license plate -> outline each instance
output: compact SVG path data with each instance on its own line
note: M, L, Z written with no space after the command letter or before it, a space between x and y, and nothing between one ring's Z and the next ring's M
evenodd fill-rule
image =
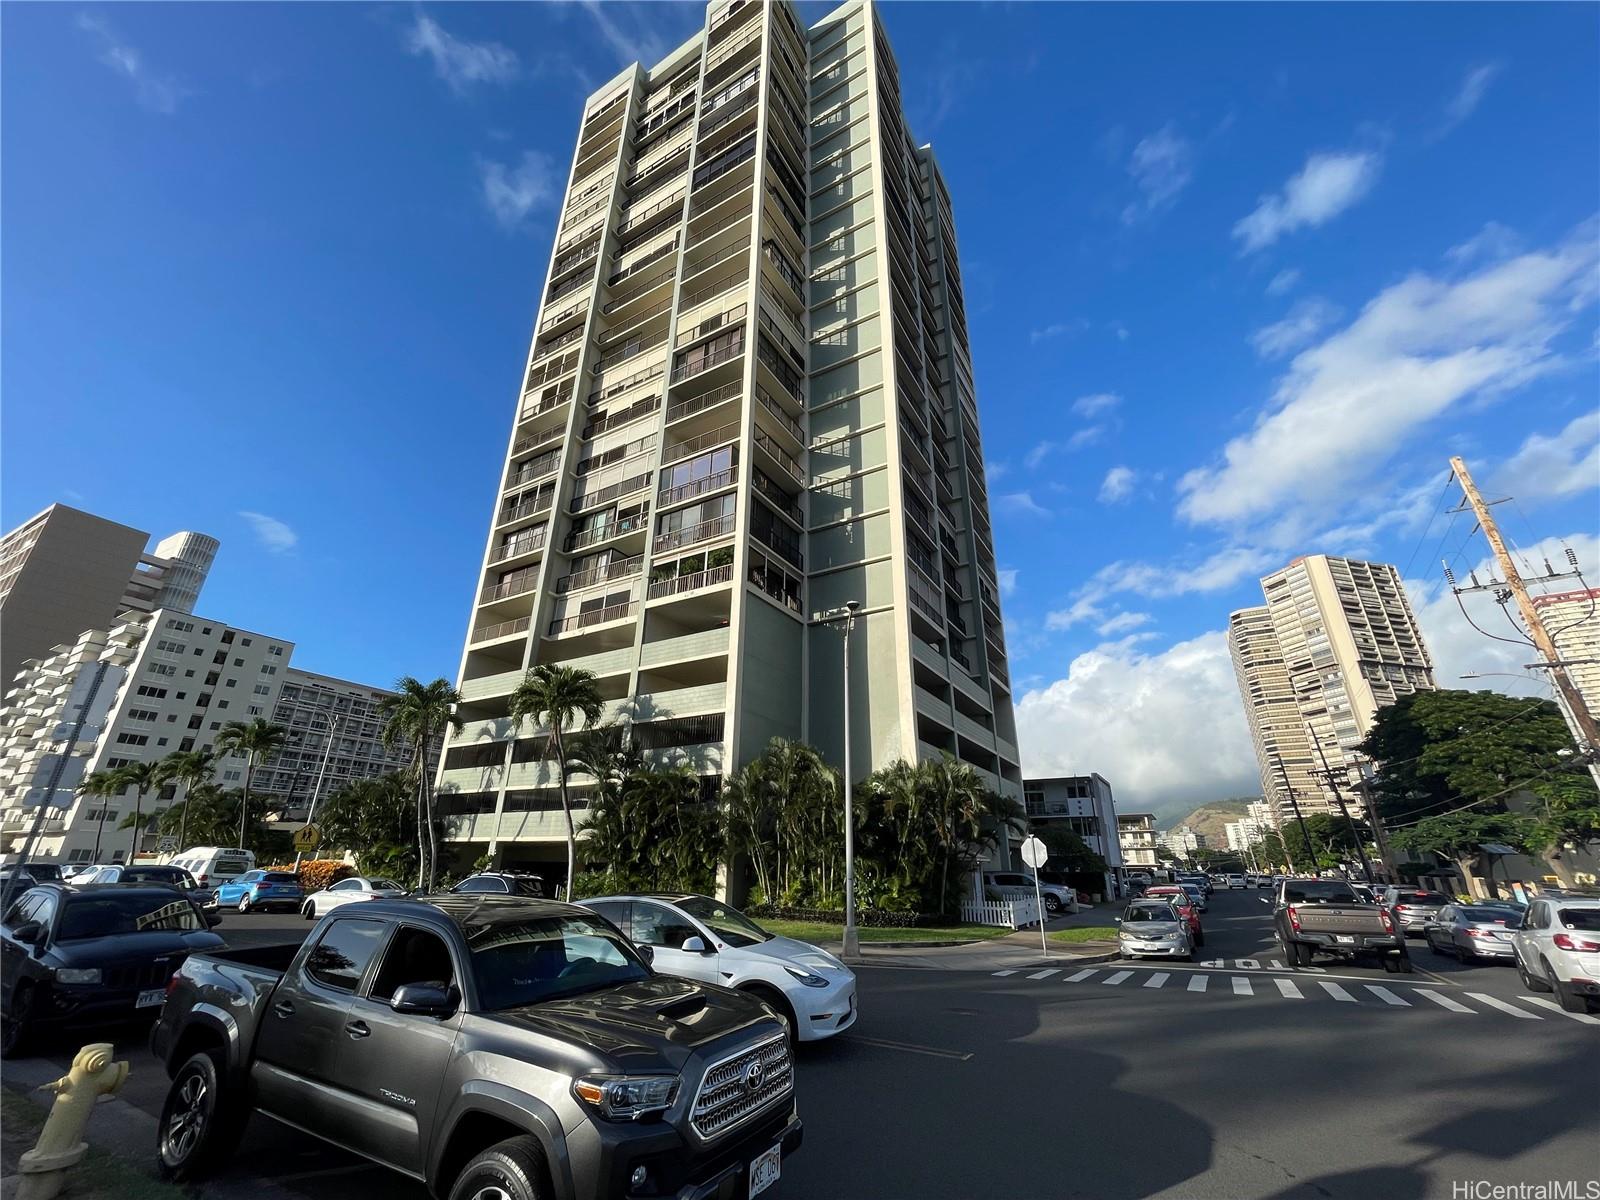
M749 1187L748 1196L753 1197L764 1191L779 1179L781 1172L781 1146L774 1146L752 1161L749 1170Z
M1335 935L1335 942L1343 944L1348 944L1353 943L1355 939L1352 935Z
M160 1006L164 1001L166 993L164 988L148 989L139 992L136 1001L136 1008L142 1008Z

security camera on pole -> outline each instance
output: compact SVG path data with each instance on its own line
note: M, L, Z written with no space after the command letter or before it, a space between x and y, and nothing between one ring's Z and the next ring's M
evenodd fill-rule
M1037 836L1031 835L1021 845L1021 858L1032 869L1040 922L1041 949L1044 957L1048 958L1048 948L1045 929L1044 909L1037 870L1047 862L1047 847Z

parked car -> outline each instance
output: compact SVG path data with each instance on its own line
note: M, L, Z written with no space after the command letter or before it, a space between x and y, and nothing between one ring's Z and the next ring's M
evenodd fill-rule
M1263 889L1269 889L1273 887L1275 882L1275 877L1271 874L1260 874L1253 877L1254 886Z
M1512 939L1516 964L1524 987L1533 992L1554 992L1563 1010L1583 1013L1600 999L1600 899L1563 896L1554 898L1542 895L1531 901Z
M1186 881L1181 881L1176 885L1187 892L1200 912L1208 911L1208 893L1197 883Z
M1033 876L1019 872L984 872L984 885L1006 899L1033 898L1035 894ZM1043 901L1047 916L1078 912L1077 892L1072 887L1048 882L1041 877L1039 885L1039 898Z
M79 1037L143 1017L153 1017L164 1000L167 982L189 953L220 948L223 940L208 929L211 921L186 897L167 887L129 885L76 887L53 882L32 887L12 904L0 926L0 1058L23 1056L40 1036L52 1031L68 1031Z
M62 882L75 883L105 866L118 864L77 863L79 864L69 864L62 869Z
M534 898L543 898L545 894L542 880L539 876L498 872L484 872L467 877L450 889L453 894L470 894L474 893L512 895Z
M0 878L22 866L23 873L40 883L61 881L63 877L63 869L57 864L45 861L31 860L25 864L11 863L0 866Z
M335 908L354 902L362 902L377 899L398 899L409 895L407 889L389 879L358 876L344 879L306 897L301 907L302 914L309 920L319 919Z
M167 865L176 866L189 871L199 886L214 888L221 884L234 881L255 867L255 855L246 849L207 846L192 848L171 859Z
M1172 904L1153 900L1132 902L1125 909L1119 922L1118 935L1119 950L1124 957L1173 957L1192 962L1195 945L1189 924Z
M298 911L305 896L297 875L291 872L251 869L238 877L215 887L215 899L218 907L231 906L242 914L257 910L275 910Z
M796 1042L826 1039L850 1027L857 1018L856 980L852 970L831 954L811 944L771 934L736 909L706 896L676 894L672 895L613 895L582 901L583 906L603 916L640 947L650 947L656 971L743 990L762 999L787 1022Z
M1396 925L1407 937L1421 936L1427 923L1435 919L1440 909L1451 902L1452 898L1444 894L1408 886L1391 885L1385 888L1380 902L1392 915Z
M203 909L216 907L216 899L212 889L199 887L191 874L182 868L169 865L148 865L124 866L119 864L97 868L93 873L76 877L71 881L74 887L89 884L136 884L169 886L183 892Z
M1340 880L1286 879L1272 898L1262 897L1261 902L1272 906L1275 934L1287 962L1292 966L1308 966L1318 951L1358 964L1370 958L1378 958L1386 971L1408 973L1413 970L1403 935L1388 909L1360 902L1350 884Z
M1199 885L1204 893L1208 896L1213 892L1215 886L1208 875L1197 873L1180 873L1176 874L1174 881L1179 884L1186 883L1191 883Z
M1240 873L1231 873L1226 876L1227 883L1226 886L1231 889L1244 889L1247 885L1246 875Z
M1188 925L1196 948L1206 943L1199 909L1191 893L1178 884L1152 886L1145 893L1145 900L1161 899L1175 907Z
M173 1080L157 1126L158 1166L171 1179L198 1180L225 1163L251 1115L260 1113L424 1182L434 1195L481 1200L585 1200L629 1196L751 1197L765 1190L802 1143L791 1051L782 1022L755 996L654 972L648 958L599 915L571 904L502 895L440 895L342 906L323 919L301 946L270 946L190 956L176 975L150 1046Z
M1454 904L1443 905L1433 920L1424 925L1423 935L1430 949L1437 954L1451 954L1466 964L1482 958L1514 959L1512 940L1516 929L1521 920L1521 913L1509 907L1502 906Z

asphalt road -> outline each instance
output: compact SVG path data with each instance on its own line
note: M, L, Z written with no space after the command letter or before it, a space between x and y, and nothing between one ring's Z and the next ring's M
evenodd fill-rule
M1600 1019L1579 1020L1526 999L1510 967L1463 967L1412 944L1420 972L1407 978L1372 969L1276 970L1267 912L1253 893L1218 893L1207 916L1204 964L1110 963L1090 967L971 971L870 967L860 971L862 1019L850 1034L801 1049L798 1087L807 1143L785 1167L777 1198L993 1197L1104 1200L1145 1197L1287 1200L1450 1198L1452 1182L1519 1183L1600 1179ZM265 1120L256 1120L218 1189L245 1196L258 1179L309 1200L348 1200L353 1195L422 1200L422 1188ZM222 933L237 945L299 939L311 926L295 917L226 915ZM135 1068L124 1095L146 1111L158 1112L166 1081L136 1038L124 1048Z

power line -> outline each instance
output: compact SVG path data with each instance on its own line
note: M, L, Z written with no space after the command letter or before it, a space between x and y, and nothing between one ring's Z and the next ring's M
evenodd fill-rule
M1402 578L1409 574L1410 569L1413 564L1422 545L1438 517L1449 494L1451 484L1453 480L1453 472L1448 472L1438 501L1404 568L1400 572Z

